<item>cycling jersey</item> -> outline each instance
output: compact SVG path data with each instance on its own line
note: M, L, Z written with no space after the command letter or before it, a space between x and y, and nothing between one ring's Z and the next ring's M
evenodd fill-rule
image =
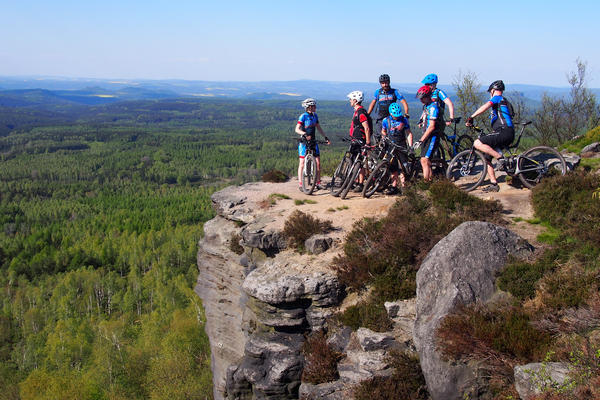
M444 102L448 97L445 92L440 89L436 88L433 92L431 97L433 101L437 103L441 111L445 110L445 102Z
M436 125L434 130L431 134L431 136L437 136L439 132L440 122L439 118L440 116L440 110L436 102L432 101L429 105L424 105L425 116L424 125L424 131L432 124Z
M377 101L379 112L378 110L379 115L378 119L382 119L390 115L389 112L389 105L400 100L404 99L403 95L396 89L391 88L386 93L383 89L379 89L375 92L374 96L374 100Z
M316 132L316 126L319 122L318 117L316 113L310 113L306 112L299 117L298 124L301 125L301 130L305 132L307 135L311 136L311 140L316 140L315 134Z
M384 119L382 124L382 128L393 142L399 145L406 147L406 129L410 130L409 122L403 115L397 120L390 116Z
M492 129L495 131L504 127L509 127L513 128L513 125L510 107L506 99L502 96L493 96L489 101L491 105L491 116L490 114Z
M364 130L363 122L368 122L369 126L373 126L370 120L370 116L367 113L364 107L360 106L355 110L352 121L350 129L350 136L358 140L362 140L366 138L365 128Z

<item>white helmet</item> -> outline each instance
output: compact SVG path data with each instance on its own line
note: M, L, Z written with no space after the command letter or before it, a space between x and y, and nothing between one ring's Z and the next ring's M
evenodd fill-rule
M315 100L311 98L306 98L302 103L303 108L307 109L311 106L316 106L316 102Z
M356 100L359 103L363 102L364 96L363 92L359 91L354 91L347 95L348 98Z

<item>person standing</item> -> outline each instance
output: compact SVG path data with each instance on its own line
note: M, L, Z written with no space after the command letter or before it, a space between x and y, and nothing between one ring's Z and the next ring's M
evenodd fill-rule
M354 108L354 112L350 128L350 136L362 143L371 146L372 125L372 121L370 116L362 105L362 103L364 96L363 92L359 91L354 91L347 95L350 100L350 105ZM364 174L364 167L360 172L358 184L354 187L353 192L362 192L365 172Z
M407 102L399 91L390 87L390 77L386 74L382 74L379 78L381 88L376 91L368 109L368 114L372 113L377 104L378 110L378 115L375 122L375 137L378 137L381 133L382 123L383 119L389 116L389 108L390 104L400 101L404 109L404 116L407 120L409 117L409 107Z
M330 141L325 135L320 125L318 117L316 113L316 101L311 98L303 100L302 105L306 111L300 116L296 125L295 132L303 137L305 140L299 143L299 158L298 177L300 189L302 192L302 175L304 164L304 160L308 146L315 151L316 171L316 190L322 189L320 177L320 172L321 168L320 163L320 153L318 145L316 142L316 130L320 133L329 145Z
M421 147L421 163L423 170L423 174L424 180L428 182L432 180L431 158L437 153L439 145L440 126L439 113L439 107L432 99L432 91L430 87L425 85L418 90L416 97L419 98L424 106L424 132L420 140L415 143L414 149Z
M428 86L432 89L432 100L437 103L440 110L440 124L444 124L450 126L454 117L454 106L452 102L445 92L437 87L438 80L438 76L435 74L428 74L422 81L422 83ZM451 120L444 121L446 107L448 107L449 115ZM445 126L441 125L442 133Z
M393 103L389 107L390 116L384 119L382 123L382 137L388 137L395 144L399 146L406 151L408 146L412 146L413 142L413 137L408 120L403 116L400 107L397 103ZM387 195L394 195L399 193L398 186L399 166L398 162L405 163L408 161L405 153L396 150L396 162L389 166L392 180L392 186L384 193ZM404 188L405 184L405 179L404 174L400 174L400 179L401 187Z
M490 185L482 190L486 192L499 192L499 186L495 175L495 171L491 164L491 157L498 159L497 163L496 170L505 170L506 160L503 155L496 151L495 149L501 146L509 146L514 139L514 130L512 105L503 96L505 86L502 80L496 80L490 84L488 91L490 95L490 100L484 104L469 117L466 122L466 126L473 126L473 122L474 118L489 109L492 129L492 132L475 140L474 145L476 149L484 153L487 161L487 171L490 177Z

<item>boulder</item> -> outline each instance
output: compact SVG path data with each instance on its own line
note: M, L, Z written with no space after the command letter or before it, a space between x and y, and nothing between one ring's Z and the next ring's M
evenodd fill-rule
M333 239L326 235L321 234L317 235L314 235L305 241L305 247L308 252L315 254L320 254L326 251L331 248L333 243Z
M494 273L504 266L509 255L520 257L531 254L532 248L527 242L508 229L484 222L465 222L455 229L432 249L423 262L417 274L417 289L416 318L413 335L415 346L419 354L422 368L432 399L463 399L462 387L477 376L475 367L461 363L443 362L437 349L436 331L440 321L459 304L466 304L474 302L485 302L491 299L496 290Z
M301 273L302 267L294 265L288 262L279 260L269 260L249 274L244 282L243 287L247 294L265 303L276 305L284 303L293 303L303 299L310 299L313 305L322 307L334 305L340 301L341 289L338 279L332 274L320 273L316 272L311 274Z
M596 153L600 152L600 144L599 142L595 142L591 144L586 146L581 150L581 154L586 153Z
M531 397L540 395L544 389L555 388L565 383L571 370L568 363L560 362L550 362L548 363L532 363L514 368L515 386L518 393L521 399L527 399Z
M399 343L395 341L395 337L391 333L387 332L382 333L378 333L366 328L358 328L356 335L361 348L364 351L370 351L392 349L399 349L400 347Z

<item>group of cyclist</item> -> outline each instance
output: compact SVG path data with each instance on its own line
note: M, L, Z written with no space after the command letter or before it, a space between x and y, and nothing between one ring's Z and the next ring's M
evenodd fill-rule
M402 149L421 147L421 163L423 170L423 178L427 181L431 181L432 177L431 159L438 151L446 124L450 126L454 118L454 105L445 92L437 87L438 79L437 74L429 74L422 81L423 86L418 89L416 97L424 104L418 126L423 131L420 140L413 143L413 135L409 122L409 107L406 100L399 91L391 87L389 75L384 74L379 77L381 88L376 91L367 111L362 105L364 94L360 91L354 91L347 95L354 110L350 130L350 137L368 146L385 136ZM498 80L489 85L490 100L484 104L467 119L466 126L473 126L473 119L489 109L493 132L476 140L474 144L475 148L485 154L488 162L488 172L491 184L484 191L498 192L499 188L491 162L492 156L498 160L496 170L501 170L505 167L506 159L494 149L509 144L514 140L514 131L512 119L512 105L502 96L505 89L504 81ZM301 103L306 112L299 117L295 131L305 139L299 145L299 163L298 174L300 185L307 145L314 149L317 168L316 178L317 184L316 189L322 189L320 178L320 157L315 135L317 130L329 145L331 141L325 136L315 112L316 108L316 100L308 98ZM390 166L392 184L384 194L393 195L399 193L398 185L404 188L404 178L397 165ZM363 170L352 191L362 192L365 178ZM378 111L375 123L375 130L370 116L376 106ZM399 162L406 162L405 155L399 151ZM447 108L450 119L444 119Z

